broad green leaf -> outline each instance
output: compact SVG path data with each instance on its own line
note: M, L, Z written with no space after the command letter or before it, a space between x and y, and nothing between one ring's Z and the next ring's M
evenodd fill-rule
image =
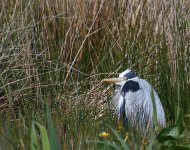
M160 137L163 136L161 137L165 136L169 136L173 138L177 138L183 131L183 129L180 129L180 127L176 125L174 125L169 127L168 127L164 129L160 132L158 136Z
M31 136L31 141L30 146L31 150L39 150L40 148L39 144L37 140L37 135L34 123L32 122Z
M189 146L183 145L179 145L175 146L172 146L171 149L174 150L190 150L190 144Z
M51 150L50 143L47 132L46 128L38 123L35 122L35 125L37 125L40 131L41 138L43 150Z

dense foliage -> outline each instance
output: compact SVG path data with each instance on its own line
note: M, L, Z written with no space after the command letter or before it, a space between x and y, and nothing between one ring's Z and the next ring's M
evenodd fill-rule
M104 77L114 77L127 68L131 68L137 74L151 83L159 95L166 113L168 127L158 133L152 133L151 142L145 146L149 149L161 148L174 149L187 149L190 144L190 42L190 1L184 0L108 0L55 0L7 0L0 2L0 106L1 113L0 126L0 148L5 149L111 149L136 149L142 148L142 137L129 131L129 138L124 143L125 131L117 128L117 118L114 114L109 103L113 92L113 87L100 83ZM109 137L103 139L98 135L102 132L109 132Z

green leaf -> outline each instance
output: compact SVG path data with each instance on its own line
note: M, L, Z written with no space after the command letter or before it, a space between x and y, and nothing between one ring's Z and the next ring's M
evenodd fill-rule
M161 131L158 136L159 137L169 136L173 138L177 138L182 134L183 130L182 128L177 125L173 125L171 126L166 128Z
M152 103L153 109L153 115L154 119L155 131L158 131L158 124L157 115L156 104L155 100L154 91L152 87L151 89L151 94L150 92L151 96Z
M43 149L44 150L51 150L50 144L47 132L46 128L38 123L35 122L35 125L38 126L39 130L40 130L41 138Z
M190 114L186 114L185 117L190 117Z
M54 150L60 150L61 148L61 146L56 132L56 128L55 128L53 120L51 114L50 110L47 103L46 104L46 108L47 118L48 128L50 140L51 145L51 149Z
M39 143L38 143L37 139L37 135L34 123L32 122L31 136L31 141L30 146L31 150L36 150L40 149Z
M7 142L11 144L13 150L18 150L17 143L15 143L15 141L11 135L10 135L9 131L7 131L7 135L2 134L1 136L6 140L7 140Z
M176 145L178 146L172 146L171 149L174 150L190 150L190 146Z

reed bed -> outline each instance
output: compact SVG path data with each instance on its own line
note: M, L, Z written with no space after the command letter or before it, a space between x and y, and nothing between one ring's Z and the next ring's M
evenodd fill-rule
M109 1L101 0L55 0L8 0L0 2L0 108L1 112L0 127L0 148L5 149L125 149L137 149L142 148L142 136L130 132L128 142L124 142L125 131L117 129L117 118L114 114L110 102L113 92L113 86L101 84L101 80L106 77L114 77L127 68L131 68L137 74L151 83L158 93L166 113L167 121L167 128L157 133L153 133L150 143L145 147L149 149L188 149L190 145L190 43L190 1L184 0L127 0L113 0ZM101 131L109 132L109 137L105 139L98 137Z

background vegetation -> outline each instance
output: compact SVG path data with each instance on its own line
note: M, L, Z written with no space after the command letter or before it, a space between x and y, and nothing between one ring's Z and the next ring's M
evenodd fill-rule
M110 149L109 145L116 148L127 149L126 143L121 143L125 133L121 131L117 134L117 118L113 113L109 104L112 95L113 87L101 83L102 78L116 76L125 69L130 68L136 72L139 76L149 81L158 92L166 113L168 127L159 133L160 141L154 133L148 149L158 148L176 149L180 148L187 149L190 143L190 76L190 1L186 0L108 0L32 0L7 0L0 2L0 106L1 113L0 130L0 148L6 149ZM132 149L140 149L142 140L140 135L129 133L128 145ZM106 139L101 139L98 134L103 131L109 132L110 136Z

